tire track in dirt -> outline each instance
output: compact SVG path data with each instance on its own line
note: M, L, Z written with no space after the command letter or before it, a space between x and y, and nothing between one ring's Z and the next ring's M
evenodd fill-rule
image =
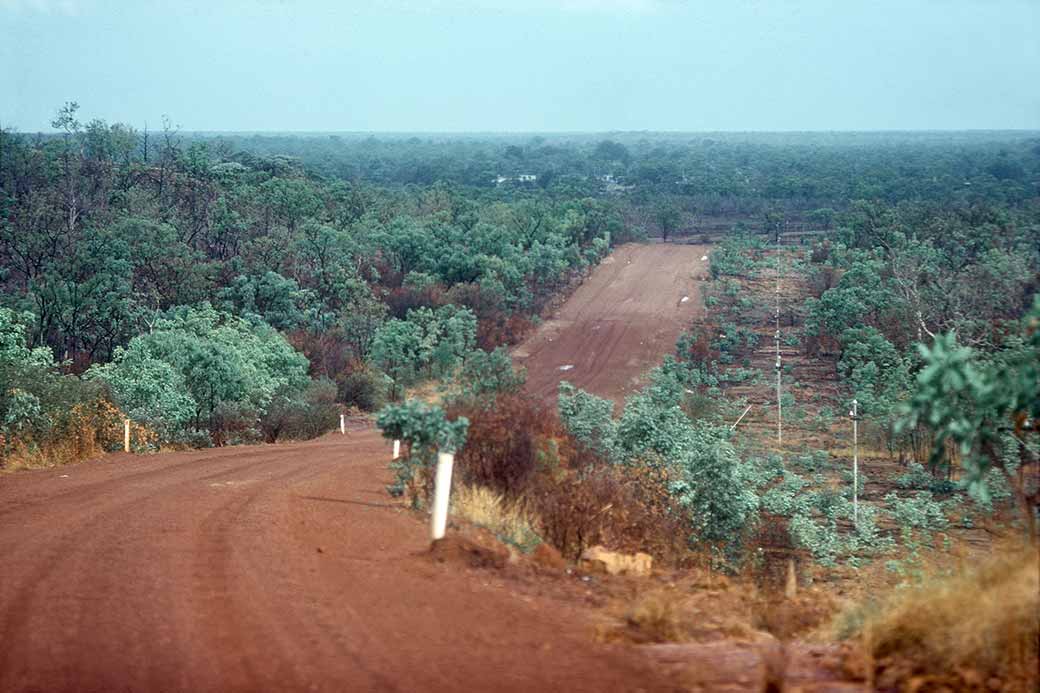
M429 562L426 525L386 497L388 448L377 432L369 430L343 437L337 434L309 443L142 456L113 455L103 461L0 476L0 507L11 509L0 526L0 546L14 547L0 565L0 691L241 691L250 690L389 691L672 690L672 684L629 648L593 642L582 608L547 596L523 596L484 572Z

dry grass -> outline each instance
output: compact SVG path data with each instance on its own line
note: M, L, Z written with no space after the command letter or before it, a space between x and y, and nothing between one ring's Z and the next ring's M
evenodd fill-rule
M949 577L938 577L913 588L897 590L865 621L862 631L863 643L877 687L883 688L926 689L930 686L950 686L958 690L987 686L1001 690L1037 690L1040 585L1036 547L1000 553L987 562Z
M77 405L69 414L68 420L46 440L40 441L28 439L17 440L5 443L0 465L3 470L9 471L59 466L89 459L99 456L110 450L121 449L123 436L123 413L108 402L100 401ZM143 449L156 443L155 433L137 424L131 423L131 436L135 449Z
M607 641L625 641L639 643L689 642L711 642L726 638L747 638L756 631L749 590L722 577L695 570L686 572L681 581L664 585L642 582L633 582L636 591L619 599L608 611L613 617L612 622L599 633Z
M487 529L504 541L526 551L534 548L541 541L533 527L535 526L528 514L517 504L508 502L502 495L484 487L460 485L452 492L451 509L452 515Z

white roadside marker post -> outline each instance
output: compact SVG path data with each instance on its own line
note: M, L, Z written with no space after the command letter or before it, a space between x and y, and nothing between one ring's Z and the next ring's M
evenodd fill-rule
M126 418L124 421L124 452L129 453L131 449L130 446L130 419Z
M393 442L392 460L397 460L400 456L400 450L401 442L399 439L395 439Z
M454 454L439 451L435 479L435 492L431 531L432 540L437 541L445 536Z
M346 435L346 425L345 414L341 413L340 418L340 428L341 434Z

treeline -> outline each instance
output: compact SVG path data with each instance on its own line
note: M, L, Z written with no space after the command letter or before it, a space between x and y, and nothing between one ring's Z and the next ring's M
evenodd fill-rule
M538 190L487 200L450 184L400 188L324 178L292 159L237 154L229 149L183 138L169 128L158 135L100 121L80 122L75 104L68 104L53 122L60 136L36 137L0 132L0 303L5 341L17 349L52 355L27 362L11 356L4 368L64 373L97 382L116 405L148 422L166 438L204 443L277 437L287 427L264 421L278 406L305 409L334 401L369 408L435 369L399 369L395 361L453 367L455 356L516 341L549 296L605 253L624 225L614 204L593 198L550 196ZM24 372L6 378L0 391L0 419L8 446L35 411L46 421L46 379Z
M562 196L612 194L637 210L647 208L651 230L659 232L652 211L663 195L691 216L755 214L778 210L803 212L832 208L844 210L850 200L865 199L894 203L907 200L971 203L984 200L1014 204L1036 196L1040 185L1040 132L974 132L970 133L740 133L689 134L615 133L608 135L415 136L401 135L193 135L191 139L238 152L240 159L292 155L325 177L401 186L448 182L468 186L492 197L513 194L516 189L540 189Z

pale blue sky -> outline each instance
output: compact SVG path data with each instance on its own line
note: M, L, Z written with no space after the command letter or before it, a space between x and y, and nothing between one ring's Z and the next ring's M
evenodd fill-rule
M0 124L28 132L46 128L57 107L67 100L80 101L83 116L156 127L164 113L185 130L498 131L965 129L1040 128L1040 0L845 0L684 2L680 0L450 0L361 2L258 0L161 2L146 0L0 0Z

